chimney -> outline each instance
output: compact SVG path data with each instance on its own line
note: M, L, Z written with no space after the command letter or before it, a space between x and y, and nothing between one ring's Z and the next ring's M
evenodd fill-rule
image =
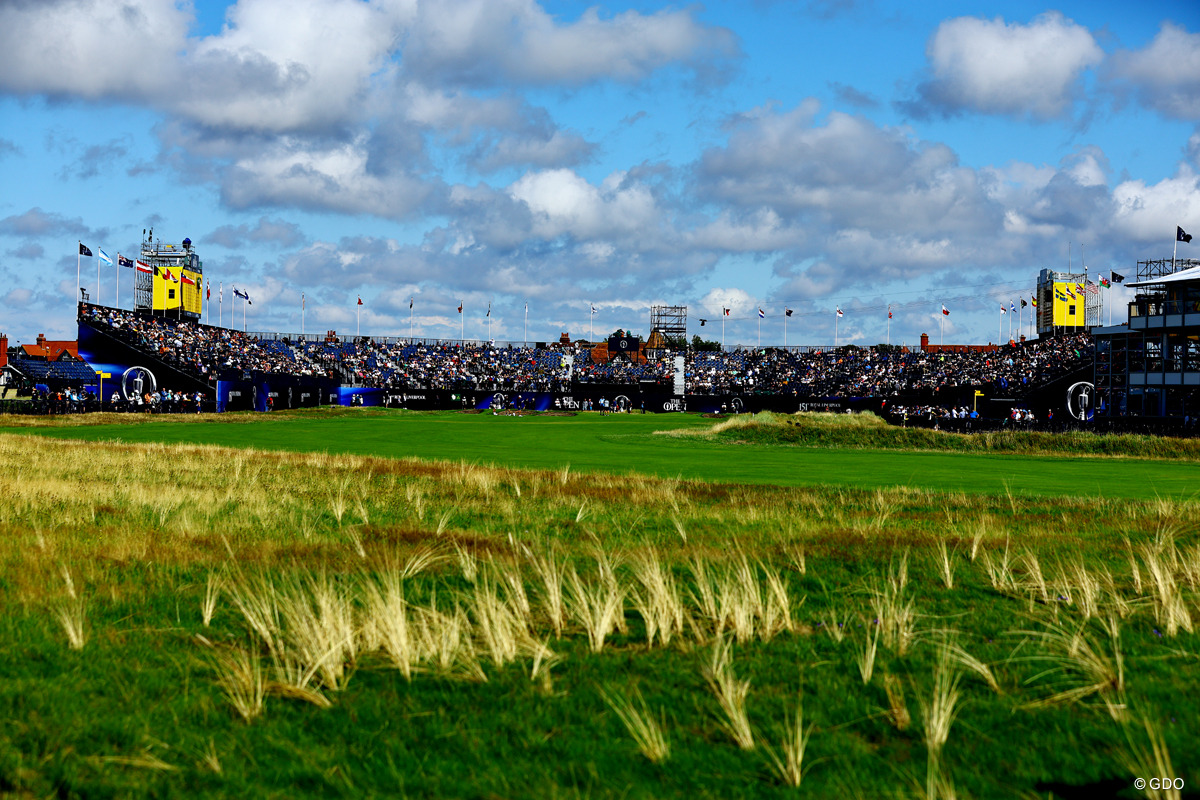
M920 349L923 351L929 351L929 335L926 333L922 333L920 339Z
M46 340L44 333L39 333L37 338L36 343L39 348L44 349Z

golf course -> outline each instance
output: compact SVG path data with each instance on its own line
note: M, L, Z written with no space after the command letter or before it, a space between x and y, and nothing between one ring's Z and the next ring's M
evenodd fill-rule
M710 419L692 415L513 415L322 408L303 412L182 416L0 417L4 503L0 513L0 797L201 797L724 798L792 797L1003 798L1188 797L1200 783L1193 753L1200 708L1200 538L1200 452L1187 441L1018 432L963 435L891 427L868 415L805 415Z

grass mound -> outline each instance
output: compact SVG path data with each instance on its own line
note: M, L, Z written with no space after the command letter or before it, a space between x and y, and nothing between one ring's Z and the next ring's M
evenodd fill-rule
M1200 459L1200 440L1132 434L1099 434L1083 431L1056 433L1029 431L994 431L975 433L955 433L922 428L896 427L869 413L854 414L804 413L789 415L763 412L725 419L706 430L680 431L679 435L700 435L728 443L853 449L918 450L949 452L1144 458L1195 461Z

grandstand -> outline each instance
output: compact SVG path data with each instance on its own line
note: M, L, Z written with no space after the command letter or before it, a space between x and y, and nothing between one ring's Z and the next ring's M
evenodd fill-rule
M135 364L145 367L175 388L191 391L198 387L217 398L217 408L264 407L271 397L276 409L329 402L431 408L485 407L519 399L523 406L577 408L606 398L633 408L716 411L726 408L791 411L804 407L880 409L887 401L947 406L976 402L979 391L1002 417L1011 406L1046 407L1045 391L1064 378L1092 371L1091 339L1084 333L998 347L951 352L892 348L760 348L714 352L686 351L683 361L684 394L674 393L675 352L666 348L614 358L590 345L563 343L532 348L468 342L437 342L387 338L253 334L176 319L90 305L80 305L80 350L99 368L122 371Z

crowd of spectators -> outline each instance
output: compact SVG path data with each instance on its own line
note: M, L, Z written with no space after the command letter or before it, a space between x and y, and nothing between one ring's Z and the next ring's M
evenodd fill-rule
M290 342L286 339L260 338L234 330L86 305L82 313L87 322L100 327L188 373L209 382L225 369L329 377L348 384L402 390L569 391L574 384L634 384L647 381L672 384L675 358L669 352L643 363L625 358L595 362L588 347L565 346L539 349L469 343L434 344L402 341L379 342L371 339ZM953 352L847 347L822 351L769 348L726 352L689 351L684 362L688 394L770 394L803 397L888 397L955 386L975 386L1014 396L1091 363L1093 348L1089 335L1077 334L982 351Z

